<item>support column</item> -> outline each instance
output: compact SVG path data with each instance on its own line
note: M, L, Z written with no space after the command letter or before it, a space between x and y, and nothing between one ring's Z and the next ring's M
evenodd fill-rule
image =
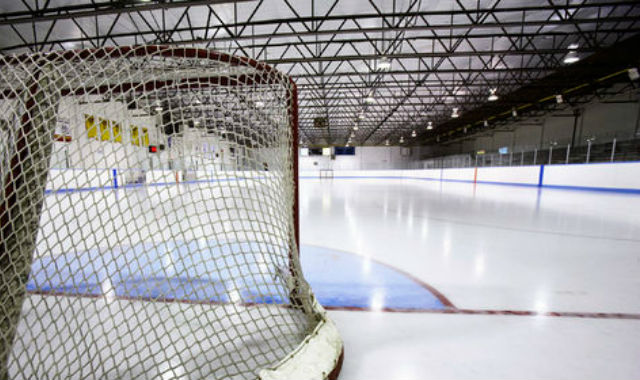
M571 146L575 146L576 133L578 124L578 122L580 115L580 110L578 109L574 109L574 120L572 134L571 142L570 144Z

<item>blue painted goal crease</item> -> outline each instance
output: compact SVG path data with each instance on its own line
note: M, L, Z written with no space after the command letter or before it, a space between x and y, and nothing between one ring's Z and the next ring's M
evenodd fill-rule
M191 241L170 241L159 243L143 243L111 249L95 249L82 252L70 252L42 257L34 260L26 289L32 293L84 297L112 297L127 299L197 303L281 304L289 302L286 281L273 281L284 272L273 265L253 260L260 256L246 253L266 248L287 256L289 247L257 242L225 242L195 240ZM302 246L301 254L303 271L319 302L326 306L371 309L389 308L404 309L443 309L444 305L428 288L392 268L356 255L320 247ZM264 275L254 277L240 289L234 289L234 278L240 275L239 269L227 263L237 254L242 254L250 271Z

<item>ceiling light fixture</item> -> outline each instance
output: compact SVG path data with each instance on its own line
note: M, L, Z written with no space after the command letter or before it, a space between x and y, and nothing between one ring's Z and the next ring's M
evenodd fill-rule
M371 94L369 95L368 96L364 98L364 102L367 104L371 104L375 103L375 99Z
M493 88L489 90L490 94L488 97L488 101L496 101L498 100L498 96L496 94L497 88Z
M483 127L488 127L489 125L488 120L484 120L483 125L485 126Z
M70 50L76 49L82 47L82 45L80 42L74 41L71 41L67 42L63 42L62 45L65 49Z
M514 107L512 110L512 115L513 117L517 117L518 115L517 111Z
M385 141L385 145L388 146L390 145L389 139L386 139Z
M429 121L427 126L427 130L432 130L433 128L432 122L430 121Z
M386 71L390 69L391 67L391 62L388 58L383 56L380 59L378 62L377 68L382 71Z
M575 51L570 51L565 57L563 61L566 64L572 64L579 61L580 59Z
M458 118L459 116L458 112L458 108L456 107L455 106L452 110L452 112L451 117L454 118Z
M353 127L354 132L355 131L359 130L359 128L357 124L356 123Z
M568 45L568 48L569 51L565 57L563 61L566 64L572 64L579 61L580 59L578 55L576 50L578 49L579 45L575 43Z
M400 144L404 143L404 139L402 135L399 140L399 143L402 143Z
M628 71L628 75L630 79L630 80L634 81L640 79L640 74L638 68L633 67L635 68L629 68Z
M414 129L411 134L411 137L416 137L417 135L416 131Z
M555 97L557 104L562 104L564 102L563 98L564 97L560 94L556 95Z

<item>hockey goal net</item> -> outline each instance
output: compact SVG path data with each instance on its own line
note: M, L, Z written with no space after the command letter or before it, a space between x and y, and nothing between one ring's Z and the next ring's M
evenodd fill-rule
M173 379L228 378L294 379L334 377L340 369L342 344L335 327L315 300L302 275L298 255L297 204L297 90L290 78L259 62L203 49L148 46L92 49L0 57L0 379Z

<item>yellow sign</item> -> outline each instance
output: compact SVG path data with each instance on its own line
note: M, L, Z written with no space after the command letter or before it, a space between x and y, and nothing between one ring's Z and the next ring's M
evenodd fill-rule
M85 126L87 133L87 135L89 139L97 139L97 127L95 124L95 120L94 116L89 115L85 114Z

